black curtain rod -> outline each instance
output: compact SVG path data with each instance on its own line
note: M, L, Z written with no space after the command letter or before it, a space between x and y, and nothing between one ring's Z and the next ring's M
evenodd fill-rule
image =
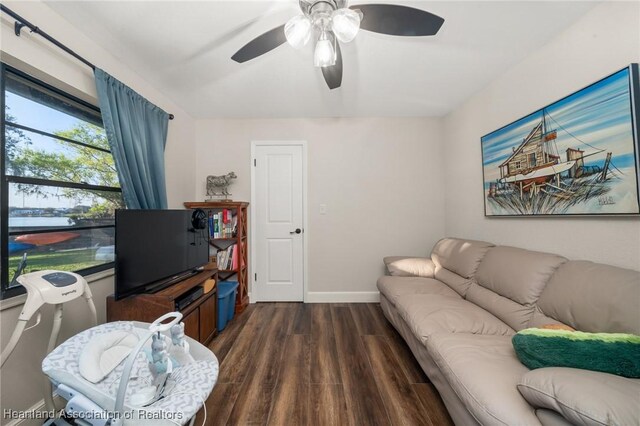
M4 5L0 3L0 10L15 19L14 30L15 35L19 37L22 28L25 27L29 28L31 32L39 35L48 41L83 63L88 66L93 70L95 70L96 66L45 32ZM174 115L169 113L169 119L173 121Z

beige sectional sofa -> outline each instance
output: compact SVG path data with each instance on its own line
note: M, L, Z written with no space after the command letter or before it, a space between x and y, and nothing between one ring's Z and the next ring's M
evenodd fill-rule
M584 332L620 332L640 334L640 272L584 261L572 261L557 255L495 245L485 242L446 238L436 244L429 258L388 257L384 259L389 273L378 280L382 309L389 320L404 338L427 375L440 393L456 425L493 425L640 424L640 380L570 368L546 368L530 370L518 361L511 342L512 335L522 329L550 324L565 324Z

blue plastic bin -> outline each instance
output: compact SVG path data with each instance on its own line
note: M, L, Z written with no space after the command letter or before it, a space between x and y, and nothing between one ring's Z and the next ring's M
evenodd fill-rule
M233 319L235 311L235 302L238 285L238 281L222 281L218 283L218 296L217 328L220 333L226 326L227 322Z

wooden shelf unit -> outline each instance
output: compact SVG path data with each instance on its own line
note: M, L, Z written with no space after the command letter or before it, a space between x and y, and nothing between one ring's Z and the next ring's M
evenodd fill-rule
M133 321L152 322L159 317L167 313L176 311L175 301L192 289L202 284L209 279L213 279L218 283L218 273L217 269L202 271L155 293L133 295L117 301L113 295L107 297L107 322L118 321ZM182 321L185 325L185 334L206 345L217 335L217 284L210 292L204 294L180 311L183 315Z
M223 249L227 246L235 243L239 249L238 253L239 265L238 270L218 270L219 280L227 280L237 275L238 288L235 307L236 313L240 313L244 311L248 305L249 301L248 292L248 229L247 220L249 203L241 201L220 201L192 202L185 202L184 207L191 209L202 209L208 212L211 211L215 213L222 211L224 209L231 210L233 214L237 215L237 231L235 237L219 238L210 238L210 244L219 250Z

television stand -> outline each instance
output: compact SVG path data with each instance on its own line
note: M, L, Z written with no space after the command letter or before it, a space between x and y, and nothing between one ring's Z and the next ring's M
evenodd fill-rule
M192 270L170 278L156 282L145 287L145 293L151 293L151 294L159 292L179 282L196 275L200 271Z
M180 280L170 286L153 293L149 293L134 295L116 301L113 295L107 296L107 322L118 321L138 321L151 323L159 317L167 313L176 311L176 301L194 288L202 284L209 279L213 279L218 282L217 269L204 270ZM204 294L182 309L177 311L182 312L185 326L185 334L206 345L217 335L217 285L210 292Z

